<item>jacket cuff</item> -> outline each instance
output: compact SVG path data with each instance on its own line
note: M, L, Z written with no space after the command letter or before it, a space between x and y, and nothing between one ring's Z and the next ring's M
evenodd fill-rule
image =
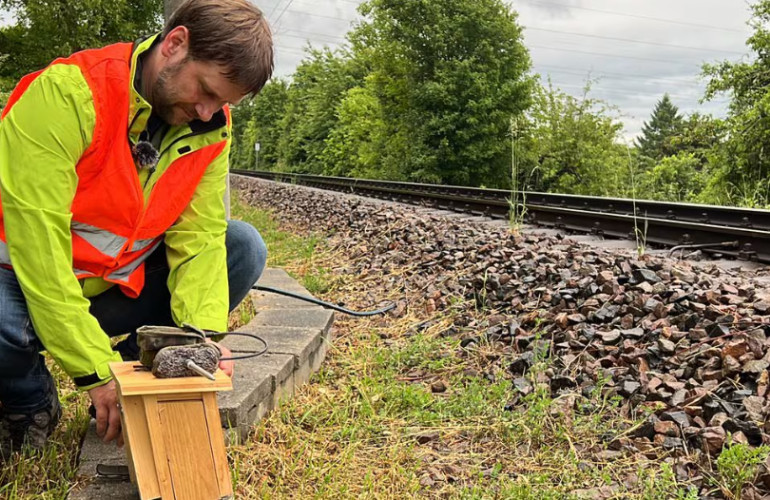
M109 359L97 365L96 369L93 373L83 376L73 377L73 380L78 389L83 390L88 390L105 384L112 380L112 375L109 369L109 364L113 362L118 362L123 361L119 353L115 352Z

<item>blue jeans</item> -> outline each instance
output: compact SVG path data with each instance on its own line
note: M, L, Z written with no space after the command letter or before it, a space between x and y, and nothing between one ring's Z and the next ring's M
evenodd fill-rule
M24 296L12 270L0 268L0 398L4 411L15 413L33 413L50 406L50 390L53 380L40 353L44 348L37 337L29 317ZM128 338L119 343L118 348L122 355L129 358L138 354L135 329L144 325L173 325L170 309L170 295L166 282L169 271L166 260L165 248L162 244L146 261L145 286L137 299L128 298L116 286L91 299L90 310L109 337L130 333ZM232 220L228 222L226 240L230 311L240 303L263 272L267 256L267 249L257 230L247 223Z

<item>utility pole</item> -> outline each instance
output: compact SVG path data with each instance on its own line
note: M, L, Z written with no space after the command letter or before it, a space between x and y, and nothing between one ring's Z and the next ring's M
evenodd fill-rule
M177 8L186 0L164 0L164 20L168 20L169 18L176 8ZM226 190L224 198L226 214L226 217L229 221L231 212L230 205L230 180L229 173L226 182Z

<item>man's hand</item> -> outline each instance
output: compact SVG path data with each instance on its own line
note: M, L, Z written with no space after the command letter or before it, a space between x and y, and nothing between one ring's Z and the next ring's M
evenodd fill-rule
M116 439L119 447L123 445L123 439L121 429L120 411L118 407L118 399L115 382L112 380L106 384L93 388L88 391L96 411L96 431L98 436L106 443Z
M224 373L230 377L234 376L233 375L234 369L234 360L226 360L221 362L220 360L219 367ZM219 343L207 339L207 342L211 343L217 346L219 349L223 358L227 358L232 357L232 352L226 347L225 347Z

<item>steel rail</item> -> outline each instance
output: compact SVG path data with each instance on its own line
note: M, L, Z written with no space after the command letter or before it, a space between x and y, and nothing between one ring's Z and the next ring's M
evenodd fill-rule
M612 237L633 239L638 235L646 242L668 246L697 245L703 251L731 256L735 258L770 263L770 211L753 209L615 198L606 198L532 192L518 193L526 208L526 222L539 225ZM507 220L511 205L512 192L502 190L322 176L234 170L235 174L268 179L288 181L319 188L497 218ZM735 248L725 248L723 242L736 242Z

